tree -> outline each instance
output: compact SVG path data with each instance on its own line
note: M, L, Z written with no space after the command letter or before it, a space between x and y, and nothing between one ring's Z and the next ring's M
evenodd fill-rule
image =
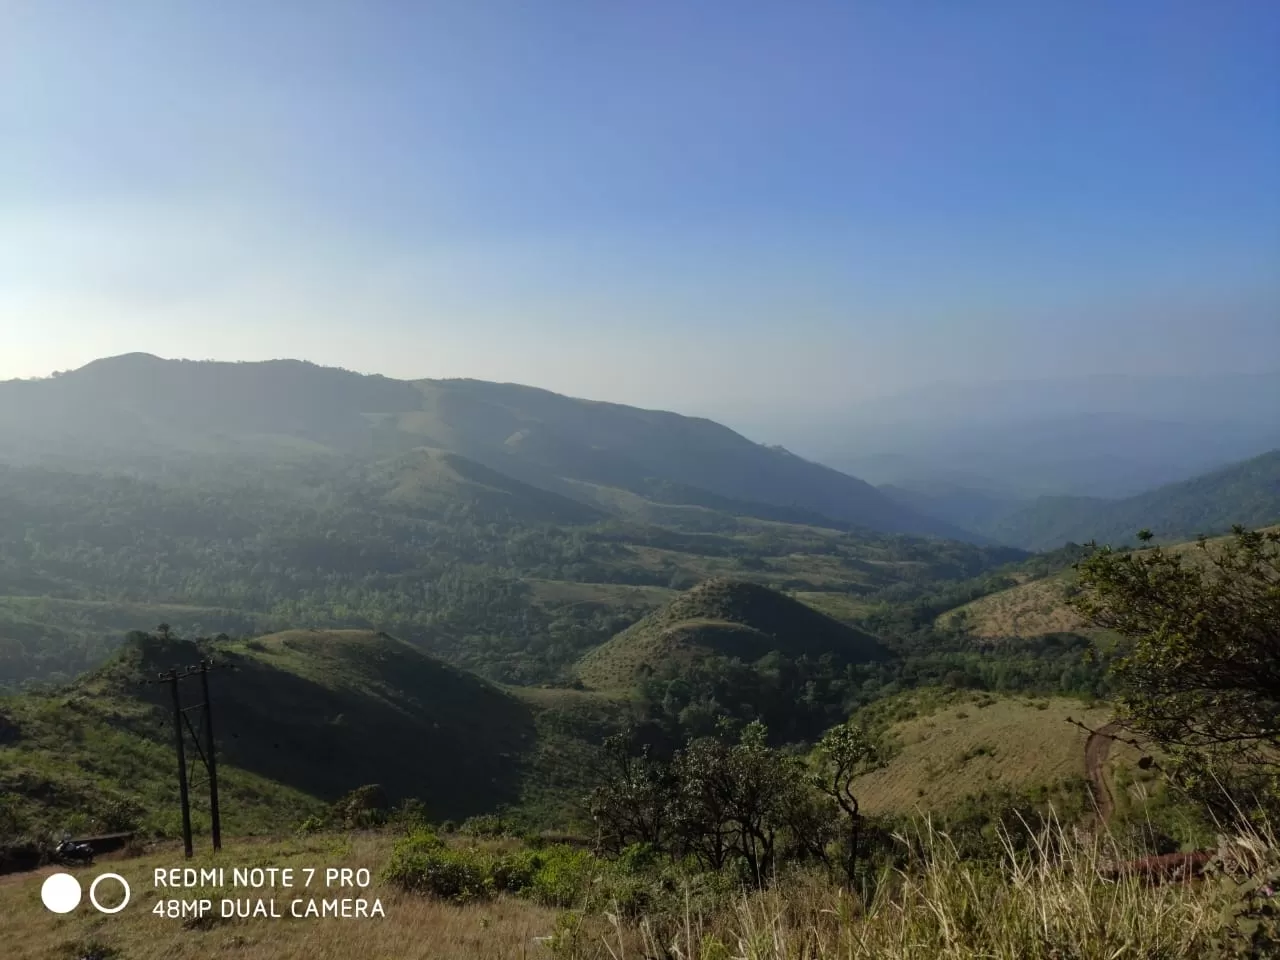
M1099 548L1077 565L1081 592L1068 601L1092 623L1119 633L1127 642L1112 670L1120 685L1121 722L1133 732L1169 750L1174 771L1188 786L1207 787L1210 773L1244 769L1271 780L1280 770L1280 534L1235 528L1233 539L1219 546L1202 540L1187 554L1158 548L1133 552Z
M630 748L630 736L618 734L607 738L604 745L611 771L610 777L594 789L588 799L588 809L597 826L599 846L615 855L632 844L646 844L661 849L669 831L669 806L674 787L670 766L653 759L650 746L646 744L637 756Z
M851 885L855 877L862 820L860 805L853 788L855 779L880 764L880 752L874 742L863 728L845 724L827 731L815 750L817 769L813 782L843 814L841 825L843 852L842 861L847 880Z
M614 761L611 777L591 794L590 807L600 829L602 845L614 853L634 843L645 843L674 857L693 856L712 871L740 864L745 878L763 886L781 858L827 860L826 847L832 836L833 805L810 784L799 760L769 746L766 728L759 722L748 723L737 738L731 736L731 723L723 722L715 735L694 739L667 762L656 761L645 751L637 758L620 738L609 741Z

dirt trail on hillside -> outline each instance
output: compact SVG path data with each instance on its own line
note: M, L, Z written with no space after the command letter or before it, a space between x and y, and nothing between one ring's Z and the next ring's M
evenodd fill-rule
M1086 775L1091 785L1100 820L1104 824L1108 823L1114 811L1114 797L1104 771L1104 766L1113 742L1113 737L1119 729L1118 725L1109 723L1090 734L1085 744L1085 755Z

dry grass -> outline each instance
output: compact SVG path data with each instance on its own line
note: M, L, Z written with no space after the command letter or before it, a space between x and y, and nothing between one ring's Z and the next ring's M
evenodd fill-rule
M1065 590L1071 581L1072 574L1068 573L1025 583L985 597L943 614L936 619L940 627L952 627L961 616L971 635L985 639L1026 638L1058 633L1096 633L1066 602Z
M1085 732L1065 721L1068 715L1096 729L1112 718L1110 707L1087 708L1078 700L1059 698L1038 699L976 697L966 702L948 705L932 714L898 722L888 733L897 750L887 766L862 777L857 785L864 811L871 814L943 809L963 798L998 786L1022 789L1085 775ZM1116 743L1111 762L1133 762L1137 756L1133 748Z
M868 905L821 881L798 882L741 898L734 909L716 917L651 918L637 933L617 928L602 938L605 953L585 947L576 957L671 956L680 960L981 960L1113 960L1120 958L1195 958L1203 955L1209 936L1218 928L1219 888L1208 885L1143 886L1136 878L1113 882L1102 879L1099 869L1117 854L1108 840L1076 839L1062 831L1043 833L1042 846L1025 855L1008 850L1003 864L991 867L960 859L946 837L929 831L926 823L912 867L884 875Z
M1074 582L1075 572L1067 570L1053 576L1025 582L943 613L935 621L941 627L953 627L961 619L971 635L984 639L1029 638L1057 633L1077 633L1089 636L1101 636L1107 633L1091 626L1066 604L1065 590ZM1190 564L1203 564L1209 560L1195 540L1161 547L1166 553L1183 556ZM1210 554L1233 538L1224 536L1207 540ZM1280 530L1280 527L1268 527L1266 531Z

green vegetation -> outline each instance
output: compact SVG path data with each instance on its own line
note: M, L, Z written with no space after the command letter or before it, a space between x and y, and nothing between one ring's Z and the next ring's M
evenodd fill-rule
M861 777L856 787L866 812L878 814L918 810L929 814L947 810L966 798L997 788L1018 792L1070 780L1083 784L1085 776L1085 733L1066 721L1069 716L1097 728L1105 724L1114 713L1108 705L1089 706L1077 699L1009 697L963 691L948 691L924 690L877 702L856 716L874 729L881 729L892 754L892 762Z
M1182 786L1229 815L1238 798L1273 797L1280 770L1280 680L1277 676L1277 652L1280 648L1280 531L1248 531L1238 527L1234 538L1214 544L1202 540L1195 552L1169 552L1159 548L1137 552L1118 552L1103 548L1080 565L1081 592L1073 601L1083 615L1127 639L1124 655L1115 664L1122 723L1136 734L1161 746L1168 754L1165 764Z
M653 610L670 587L688 587L717 574L749 578L779 589L868 598L899 584L917 591L944 578L974 575L1013 556L1009 551L791 525L736 521L735 533L695 533L606 519L565 525L555 520L577 504L527 488L502 489L475 481L491 477L477 469L466 484L455 483L458 459L425 454L384 463L281 465L243 477L220 469L158 478L84 474L46 468L0 468L0 684L12 688L30 680L61 684L100 662L127 630L166 621L185 635L262 633L302 626L383 630L497 681L529 684L569 680L574 660Z
M223 806L229 813L227 829L242 833L289 829L327 803L364 784L378 783L391 804L412 798L434 817L458 817L538 799L549 822L586 789L571 776L550 780L545 748L564 753L578 777L591 766L587 754L610 730L607 711L593 711L593 722L566 723L564 707L517 697L388 636L359 631L292 631L246 641L183 641L136 633L111 662L55 695L0 698L0 791L7 819L0 834L8 840L70 830L140 827L150 835L174 836L178 806L172 756L172 725L167 686L142 684L161 669L211 656L221 667L209 679L217 709ZM204 799L196 796L196 829L208 828Z

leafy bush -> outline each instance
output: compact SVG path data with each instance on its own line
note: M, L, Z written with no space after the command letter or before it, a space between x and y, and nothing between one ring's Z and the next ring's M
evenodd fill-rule
M586 850L564 845L553 845L539 850L523 849L515 852L497 853L476 848L449 848L435 833L422 829L398 841L382 877L389 882L407 890L458 903L484 899L500 893L516 894L548 907L600 909L612 903L624 912L635 912L653 899L646 887L654 881L655 873L639 866L645 856L637 852L626 867L603 860Z
M322 818L315 815L311 815L302 820L297 829L298 833L304 835L315 833L324 829L326 825L326 821Z
M332 807L331 816L337 824L349 829L367 828L384 825L389 818L388 803L384 789L379 784L370 784L356 788L337 801Z
M485 814L471 817L463 821L458 830L465 835L477 838L494 838L512 835L513 826L506 819L494 814Z
M564 908L578 906L588 899L593 882L601 879L607 865L588 851L565 846L553 846L536 854L537 864L528 893L530 898L543 905Z
M460 903L486 898L495 892L492 863L489 858L471 851L449 849L422 843L418 835L398 843L383 878L406 890L423 893L442 899Z

